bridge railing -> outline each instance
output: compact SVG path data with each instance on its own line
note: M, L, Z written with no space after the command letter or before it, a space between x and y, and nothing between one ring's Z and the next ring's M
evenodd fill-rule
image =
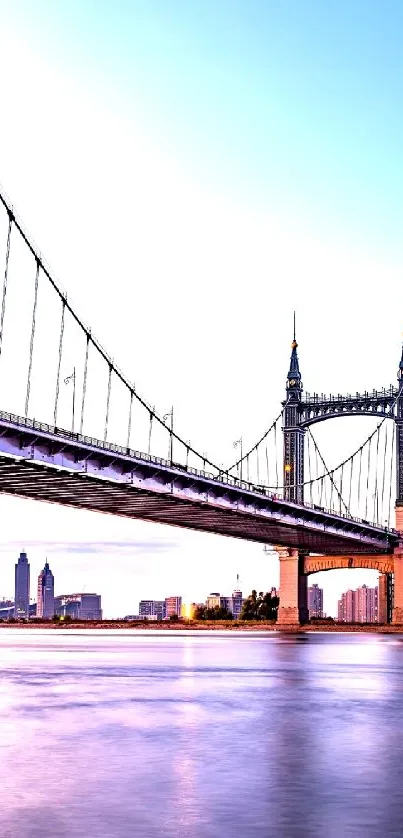
M398 391L395 386L391 385L389 388L383 388L382 390L364 391L364 393L348 394L336 394L338 395L331 394L305 393L302 399L302 404L340 403L344 403L354 401L374 401L384 399L396 398Z

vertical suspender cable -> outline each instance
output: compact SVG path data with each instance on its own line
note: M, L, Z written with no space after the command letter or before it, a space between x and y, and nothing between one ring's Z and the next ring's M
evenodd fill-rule
M249 452L246 456L246 460L247 478L247 482L250 483L250 477L249 460Z
M365 514L364 516L367 520L368 499L369 484L370 466L371 447L372 441L372 436L369 441L368 450L367 476L366 490L365 507Z
M378 513L379 509L378 506L378 473L379 451L380 427L378 425L377 433L376 456L375 480L374 495L374 504L373 519L375 523L378 519Z
M104 437L104 441L106 441L107 437L108 426L109 416L109 408L110 400L111 386L112 366L113 365L109 364L108 385L107 392L106 411L105 420Z
M352 489L352 485L353 479L352 481L353 473L353 469L354 457L352 457L350 461L351 466L350 471L350 478L349 491L348 506L348 510L351 515L351 503Z
M256 450L257 468L257 481L258 485L260 485L260 481L259 462L259 449L257 445Z
M313 485L311 465L311 438L309 434L308 435L307 441L308 453L308 460L309 482L309 489L311 501L312 504L313 502Z
M392 438L391 455L390 479L389 500L389 512L388 516L389 526L391 526L392 506L392 488L393 468L395 453L396 438L397 430L397 426L394 422Z
M387 454L388 432L388 424L385 424L385 441L383 463L382 490L381 497L381 513L380 517L381 519L378 523L382 524L384 519L384 497L385 487L386 465Z
M340 491L339 494L339 504L340 516L342 513L342 502L344 503L342 496L343 488L344 467L344 462L341 467Z
M1 356L4 325L5 309L7 289L8 278L9 260L10 254L11 234L13 218L10 212L9 215L9 219L7 239L5 268L4 277L3 288L2 303L0 321L0 354Z
M127 447L129 450L130 444L131 427L132 421L132 412L134 393L134 389L131 389L130 394L130 398L129 415L128 420L127 441Z
M330 509L332 513L333 511L333 489L335 488L334 481L334 472L332 472L332 475L330 479Z
M190 447L186 446L186 469L188 469L189 452L189 448Z
M82 434L83 430L84 415L86 392L87 382L88 364L89 348L90 338L90 334L88 331L86 334L86 346L84 366L83 383L82 395L81 410L80 425L80 429L79 433Z
M279 483L278 464L278 460L277 439L277 420L274 425L274 431L275 457L276 479L276 488L279 488Z
M39 260L37 260L36 265L35 284L32 317L31 336L30 340L29 361L25 406L25 417L28 416L31 381L32 363L36 321L36 314L38 293L39 271L40 267Z
M150 456L151 448L151 444L152 426L154 415L152 411L150 411L149 416L149 428L148 447L148 453Z
M62 301L62 309L61 322L60 333L59 346L58 365L57 369L56 390L55 394L54 415L54 426L58 425L57 424L57 414L59 394L60 378L61 364L62 358L65 315L66 302L64 298Z
M267 443L265 447L266 456L266 460L267 476L267 486L271 485L270 484L269 477L269 463L268 452Z
M361 446L360 450L359 469L359 473L357 487L357 510L359 516L361 513L360 507L361 485L362 463L363 448Z

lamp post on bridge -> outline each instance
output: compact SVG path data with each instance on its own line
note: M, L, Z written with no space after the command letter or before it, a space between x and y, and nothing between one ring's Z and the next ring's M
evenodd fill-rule
M170 417L170 432L169 453L169 460L172 465L173 459L173 407L172 405L171 410L171 411L163 416L163 421L166 422Z
M240 457L239 466L240 480L242 483L242 475L243 453L243 444L242 435L238 440L233 443L233 446L235 449L240 448Z
M73 373L68 376L64 380L64 382L67 386L72 380L73 384L72 405L72 432L74 432L75 418L75 411L76 389L76 369L77 368L73 367Z

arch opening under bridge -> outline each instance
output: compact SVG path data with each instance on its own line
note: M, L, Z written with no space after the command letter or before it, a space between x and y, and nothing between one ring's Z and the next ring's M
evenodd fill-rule
M336 570L357 569L373 570L379 572L378 585L377 616L377 623L382 624L392 623L392 618L394 593L394 587L393 583L395 564L393 555L366 555L318 556L303 556L301 571L307 585L308 576L321 572Z

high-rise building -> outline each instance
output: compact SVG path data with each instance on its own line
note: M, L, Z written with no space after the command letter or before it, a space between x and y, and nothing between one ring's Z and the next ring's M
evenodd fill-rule
M73 619L89 620L98 621L102 620L101 596L93 593L83 593L79 594L62 595L54 598L54 606L55 614L64 617L69 616Z
M139 616L146 617L153 615L154 611L153 613L154 601L152 600L142 600L139 604Z
M243 601L242 591L237 588L233 592L232 597L232 601L229 610L232 612L234 620L239 620L242 609Z
M379 621L379 612L378 607L379 591L378 586L374 588L368 588L367 601L367 610L366 612L367 622L374 623Z
M323 590L316 584L314 584L308 588L308 603L309 617L319 618L323 618Z
M338 603L338 622L347 622L374 623L378 621L378 588L369 588L364 584L355 591L350 590L342 594L341 598Z
M154 618L158 620L162 620L165 618L166 608L165 600L160 601L152 600L142 600L139 604L139 616L147 619Z
M219 592L213 592L208 595L206 599L206 609L212 609L216 607L227 607L227 597L222 597Z
M21 552L17 563L15 566L15 593L14 616L18 618L29 618L29 612L30 578L30 568L26 552Z
M182 596L173 596L165 598L165 618L168 619L172 616L180 616L181 614L182 600Z
M37 597L37 609L36 613L37 617L46 618L52 618L55 614L54 591L54 576L50 569L48 562L46 561L45 565L38 578Z
M153 615L158 619L156 620L161 620L165 619L166 613L166 605L165 600L159 600L153 602Z
M10 617L14 617L14 601L3 598L0 602L0 619L9 619Z

